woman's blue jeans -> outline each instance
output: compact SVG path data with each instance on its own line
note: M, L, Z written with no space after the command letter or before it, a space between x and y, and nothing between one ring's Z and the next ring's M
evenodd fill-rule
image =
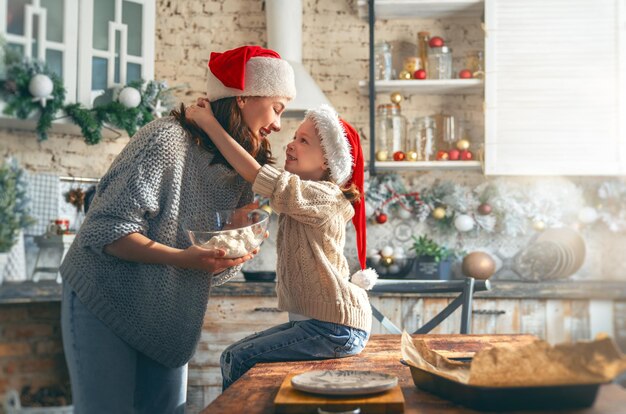
M292 321L249 336L229 346L221 355L221 368L223 380L223 390L227 388L258 362L276 362L338 358L355 355L361 352L369 339L369 333L361 330L338 324L309 319L301 321Z
M187 366L171 369L156 362L131 347L117 336L87 309L78 298L70 286L64 284L61 317L64 349L70 376L74 409L75 414L184 413L186 400Z

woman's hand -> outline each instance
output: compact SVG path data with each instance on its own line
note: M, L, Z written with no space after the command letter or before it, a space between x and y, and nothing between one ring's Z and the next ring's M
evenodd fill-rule
M221 250L209 250L196 246L192 246L184 250L180 251L177 257L175 266L186 269L203 270L214 274L219 273L230 267L239 265L251 259L259 250L258 248L243 257L230 259L223 257L225 252Z
M202 128L206 121L216 119L211 108L210 103L206 98L198 98L195 105L191 105L186 108L185 113L187 120L194 122L200 127Z

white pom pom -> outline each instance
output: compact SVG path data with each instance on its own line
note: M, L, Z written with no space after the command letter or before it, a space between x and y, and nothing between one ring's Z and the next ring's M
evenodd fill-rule
M351 282L362 288L366 290L371 290L376 283L377 279L378 279L378 275L375 270L371 268L366 268L368 269L361 270L354 273L351 277Z

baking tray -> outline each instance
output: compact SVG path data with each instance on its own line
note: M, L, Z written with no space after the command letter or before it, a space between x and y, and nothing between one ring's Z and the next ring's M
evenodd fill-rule
M400 361L405 365L409 366L415 386L419 388L461 405L474 409L486 411L529 410L571 409L591 407L594 403L601 383L576 385L539 386L523 387L489 387L464 384L421 369L407 364L405 361Z

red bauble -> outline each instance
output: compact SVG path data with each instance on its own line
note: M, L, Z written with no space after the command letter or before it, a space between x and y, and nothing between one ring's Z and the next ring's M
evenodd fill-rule
M472 73L471 71L467 69L464 69L459 72L459 78L463 79L467 79L472 78Z
M400 151L396 151L393 155L394 162L395 161L402 161L404 160L406 156L404 152Z
M478 210L479 214L483 215L487 215L491 213L492 209L491 205L487 203L483 203L479 205Z
M468 150L462 150L460 153L460 159L463 160L472 160L473 156L472 152Z
M436 160L448 160L449 158L449 154L445 151L441 150L437 152Z
M443 38L439 37L440 36L436 36L429 39L429 46L432 48L436 47L440 47L444 46L444 42Z
M425 70L423 69L419 69L415 71L413 75L414 79L417 79L422 80L427 78L427 74Z
M378 213L375 218L376 222L380 224L385 224L383 223L387 222L388 217L387 216L385 213Z
M456 149L452 149L448 151L448 153L449 159L454 161L459 160L460 155L460 151Z

